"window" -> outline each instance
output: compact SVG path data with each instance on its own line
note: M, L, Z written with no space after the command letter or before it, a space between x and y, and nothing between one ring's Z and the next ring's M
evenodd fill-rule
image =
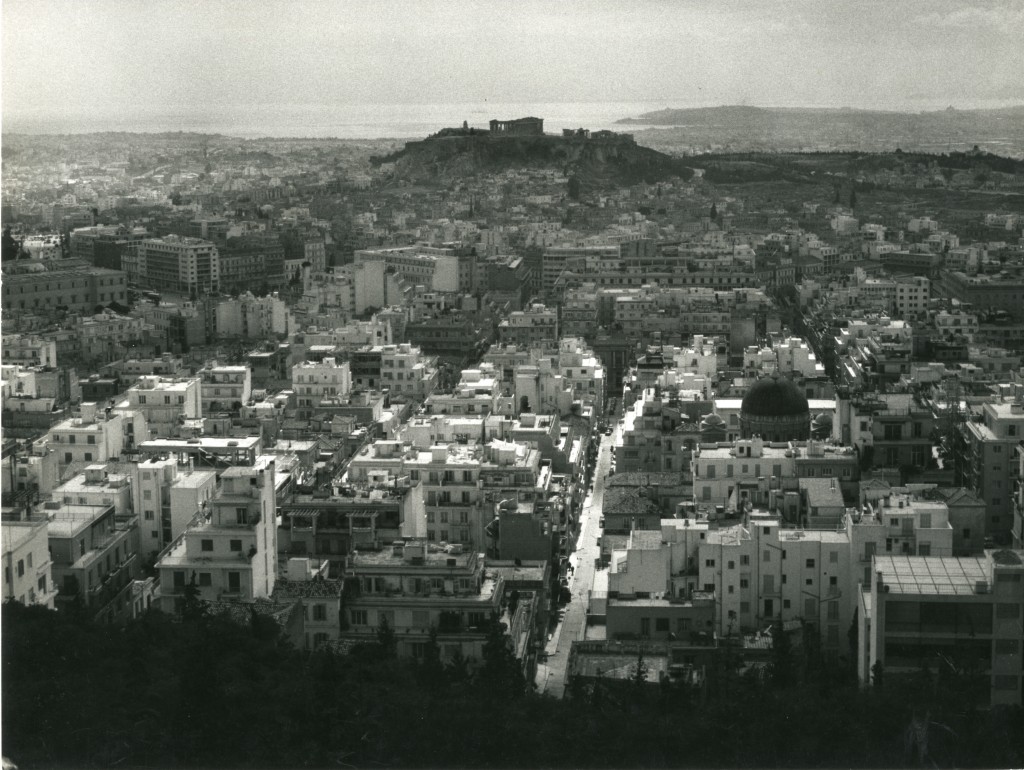
M1018 677L1015 675L995 675L993 678L993 689L1000 690L1016 690L1018 685Z
M669 622L670 622L668 618L655 618L655 631L668 633L670 629Z
M231 539L229 545L230 543L230 551L235 552L240 552L242 549L242 541L239 539Z
M763 551L762 560L763 563L769 563L771 560L771 552L772 551L768 550Z
M1014 655L1018 654L1020 643L1018 639L995 639L995 650L996 654L1005 655Z
M248 523L248 509L244 507L236 507L236 523L239 524L243 524L243 525Z
M705 566L709 568L713 568L715 565L715 560L713 559L706 559L705 564Z
M789 599L785 599L784 601L783 599L783 609L789 609L791 606L791 602Z
M733 594L734 592L734 587L733 585L729 585L727 589L728 594Z
M185 575L184 571L173 571L173 585L175 589L184 588L185 584Z
M326 604L318 603L313 605L312 619L315 621L326 621L327 617L327 613Z
M1019 615L1020 605L1009 603L996 603L996 619L1016 619Z
M24 560L19 560L17 565L17 569L18 577L22 577L25 572L25 565Z
M351 621L352 625L368 625L367 618L367 610L351 610L350 613Z
M213 543L213 539L202 539L201 542L201 551L206 552L211 552L214 550Z
M228 587L230 592L239 592L241 589L240 572L234 571L230 571L228 574Z
M212 578L210 573L204 572L198 574L198 585L201 587L208 587L212 585Z
M811 558L807 558L809 559L806 559L806 568L811 569L815 568L815 559Z
M747 589L749 586L749 580L745 578L741 578L740 583L740 588L743 589Z
M728 569L735 569L735 563L733 560L731 560L727 562Z

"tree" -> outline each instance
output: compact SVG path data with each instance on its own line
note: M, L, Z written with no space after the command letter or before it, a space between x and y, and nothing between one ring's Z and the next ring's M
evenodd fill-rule
M445 671L441 661L441 651L437 639L437 631L436 626L430 626L428 640L425 645L423 658L419 667L421 682L430 690L437 690L443 682Z
M10 226L7 226L3 232L2 239L0 239L0 249L2 262L6 263L17 259L22 245L12 236Z
M649 671L649 666L646 662L643 651L643 647L641 645L638 649L636 662L632 668L631 680L635 686L640 687L646 684Z
M850 205L851 209L856 208L857 203L857 199L855 190L851 190L850 199Z
M197 584L197 574L193 572L190 580L183 589L183 597L179 609L181 620L188 622L194 622L200 620L206 616L208 611L207 603L201 599L201 595L200 590Z
M518 590L513 589L510 594L508 605L508 614L510 618L514 617L520 598Z
M530 405L529 396L523 395L520 400L520 413L528 413L532 411Z
M881 660L877 660L871 668L871 679L874 689L879 692L883 690L884 684L884 666Z
M395 658L397 649L397 642L394 631L388 621L386 617L382 615L377 630L377 643L384 658Z
M717 220L718 214L716 205L713 201L710 211L710 219L713 221Z
M575 175L568 178L568 195L571 200L579 200L581 193L581 185L578 178Z
M794 667L792 645L788 634L784 631L782 621L777 621L771 628L772 647L771 672L772 682L781 687L787 687L794 683Z
M525 691L525 681L519 663L513 652L512 642L507 633L507 625L500 621L497 613L492 613L483 650L483 665L479 672L479 682L483 687L483 692L489 696L504 699L521 696Z

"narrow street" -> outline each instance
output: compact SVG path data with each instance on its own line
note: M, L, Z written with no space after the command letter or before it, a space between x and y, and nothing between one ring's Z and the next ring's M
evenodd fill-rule
M546 646L548 661L538 665L536 684L538 690L561 698L564 694L566 683L566 668L572 641L584 639L588 596L592 587L596 561L600 555L598 539L602 530L599 525L605 488L611 464L612 446L618 430L616 425L616 433L611 436L602 435L594 481L593 491L585 498L581 516L579 540L570 561L573 568L569 583L572 599L564 608L564 614Z

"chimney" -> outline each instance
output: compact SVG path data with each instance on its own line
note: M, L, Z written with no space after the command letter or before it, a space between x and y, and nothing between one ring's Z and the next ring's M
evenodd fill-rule
M97 404L93 402L86 402L81 404L80 409L80 416L83 424L93 424L96 420Z

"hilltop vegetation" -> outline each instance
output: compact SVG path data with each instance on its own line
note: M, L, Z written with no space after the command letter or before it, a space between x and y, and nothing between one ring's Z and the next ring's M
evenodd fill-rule
M644 182L653 183L675 176L688 180L694 172L685 163L649 148L639 146L627 137L604 139L565 138L558 136L514 136L492 137L485 133L474 135L458 134L454 135L443 133L425 140L407 143L403 149L390 155L371 159L373 165L394 164L396 176L415 183L432 184L488 173L519 169L546 169L577 178L583 190L610 189Z

